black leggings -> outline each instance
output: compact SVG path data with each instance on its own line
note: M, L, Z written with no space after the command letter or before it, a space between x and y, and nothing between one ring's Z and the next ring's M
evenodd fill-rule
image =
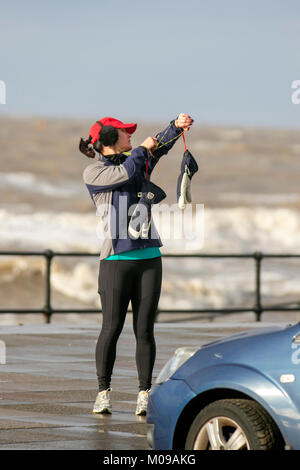
M162 270L161 257L141 260L101 260L99 272L98 289L101 299L103 316L102 327L96 347L96 366L100 392L110 387L111 377L116 356L116 345L124 324L129 302L131 300L133 315L133 327L136 340L136 361L140 390L150 389L156 350L154 335L154 323L161 290Z

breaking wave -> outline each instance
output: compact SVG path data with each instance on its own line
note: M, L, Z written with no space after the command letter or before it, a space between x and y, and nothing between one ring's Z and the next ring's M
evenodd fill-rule
M59 187L58 182L54 185L47 181L37 177L38 176L34 174L29 172L7 172L3 173L0 173L0 182L2 187L5 187L15 189L18 191L27 191L45 195L53 197L66 197L74 195L78 192L77 186L74 184L72 188L70 181L62 187Z

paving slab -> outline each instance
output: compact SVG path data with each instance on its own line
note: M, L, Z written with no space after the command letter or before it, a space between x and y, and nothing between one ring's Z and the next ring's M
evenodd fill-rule
M112 396L113 412L112 416L94 415L91 411L97 392L97 384L94 354L100 326L96 325L44 324L0 327L0 339L5 346L5 364L0 364L0 450L149 450L146 438L146 417L135 417L135 408L138 389L137 373L135 363L135 340L131 324L126 323L118 343L117 355L112 382ZM157 354L153 375L154 380L162 367L177 347L200 345L234 333L251 329L265 327L268 323L227 323L180 322L178 323L157 323L155 327L156 334Z

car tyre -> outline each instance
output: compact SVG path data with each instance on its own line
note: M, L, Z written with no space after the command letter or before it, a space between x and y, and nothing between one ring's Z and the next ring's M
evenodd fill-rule
M251 400L243 399L226 399L216 401L208 405L200 411L192 423L188 433L185 445L185 449L202 450L269 450L281 447L281 439L277 427L268 414L259 404Z

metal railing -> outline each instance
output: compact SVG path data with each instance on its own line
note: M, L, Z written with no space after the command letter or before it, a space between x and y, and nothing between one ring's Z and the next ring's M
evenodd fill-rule
M300 254L267 254L260 252L253 252L255 253L240 254L162 254L162 258L237 258L252 259L254 262L255 278L254 287L254 301L253 305L248 307L220 308L174 309L162 309L158 308L157 314L162 313L190 313L211 314L211 316L218 314L225 314L254 312L256 321L260 321L263 312L278 312L284 311L293 312L300 311L300 301L291 303L293 306L288 307L289 303L278 305L262 305L261 292L261 272L263 259L270 258L300 258ZM26 314L28 313L44 315L47 323L50 323L52 314L57 313L65 314L70 313L101 313L101 308L95 309L85 308L81 309L71 308L65 309L53 308L51 301L51 270L52 262L54 257L99 257L99 253L73 252L55 252L51 250L43 251L0 251L0 256L39 256L44 257L46 262L45 279L45 300L44 305L41 309L35 308L1 308L0 313Z

